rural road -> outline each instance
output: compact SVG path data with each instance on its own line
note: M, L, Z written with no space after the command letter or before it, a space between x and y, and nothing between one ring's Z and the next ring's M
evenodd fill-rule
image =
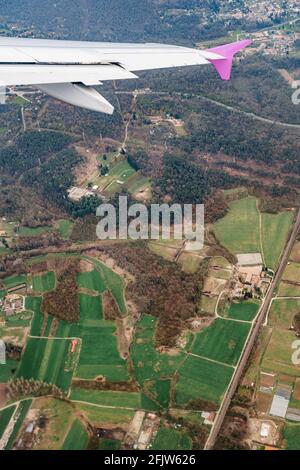
M237 113L242 114L252 119L257 120L264 123L286 128L291 129L300 130L300 124L296 124L288 123L276 120L269 119L251 112L248 112L240 108L228 105L222 102L208 97L198 93L199 94L188 93L188 95L194 98L198 98L211 103L228 110L229 111ZM138 90L138 95L148 95L167 96L171 94L168 92L160 92L152 90ZM115 91L116 95L123 94L131 95L134 93L131 91ZM173 94L182 98L185 98L185 93L179 92L174 92Z
M213 425L208 439L204 448L206 450L211 450L214 446L217 437L220 430L233 396L241 379L243 372L260 331L272 300L275 289L282 276L298 233L300 229L300 209L299 209L294 226L287 244L282 255L278 269L263 302L256 320L254 323L235 371L227 391Z

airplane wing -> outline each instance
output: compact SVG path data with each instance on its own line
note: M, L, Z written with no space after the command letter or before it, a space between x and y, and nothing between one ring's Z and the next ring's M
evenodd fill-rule
M138 78L135 72L145 70L194 65L213 64L222 79L229 81L234 54L250 44L250 40L241 41L212 49L206 50L201 50L177 46L157 44L126 44L48 40L13 38L0 37L0 85L5 86L31 85L56 98L73 105L104 113L112 114L114 110L113 106L92 87L106 80L117 80Z

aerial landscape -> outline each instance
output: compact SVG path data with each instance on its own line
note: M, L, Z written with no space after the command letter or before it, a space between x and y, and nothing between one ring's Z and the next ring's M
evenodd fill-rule
M97 450L109 452L131 451L274 450L300 450L300 14L299 2L292 0L203 0L57 0L0 0L0 74L7 65L2 55L1 38L10 38L140 44L182 46L184 51L199 50L198 60L169 65L126 69L126 60L119 62L125 77L117 75L118 61L110 59L116 78L86 82L74 79L74 90L90 100L89 85L96 86L99 110L82 101L61 98L55 87L33 86L16 75L19 84L9 86L0 107L0 450ZM171 220L170 238L148 236L144 239L98 238L99 206L112 205L119 215L119 196L126 196L128 204L149 208L159 205L204 205L203 243L201 248L187 237L175 239L175 219ZM233 60L232 44L242 44L234 59L230 81L224 74L224 62Z

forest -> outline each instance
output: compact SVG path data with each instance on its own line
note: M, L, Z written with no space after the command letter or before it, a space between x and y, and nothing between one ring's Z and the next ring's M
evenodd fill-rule
M49 314L61 320L73 323L78 323L80 318L79 299L76 278L77 280L78 266L78 260L70 260L65 261L65 267L57 276L57 286L55 290L47 293L43 296L42 308L43 314Z
M0 150L0 162L1 170L13 176L17 176L44 163L49 155L60 151L71 143L72 139L65 134L49 131L40 132L36 131L30 131L19 135L16 139L15 143L7 146Z
M237 7L241 8L241 0L230 2L223 0L204 1L194 0L177 1L153 0L126 0L126 9L124 9L124 0L75 0L71 2L64 0L55 3L48 0L0 0L0 19L3 23L11 21L18 21L22 24L30 24L42 37L47 34L74 39L83 39L105 41L180 41L184 43L218 37L226 35L228 30L245 29L249 31L268 26L281 21L283 18L270 18L265 23L233 18L228 22L221 21L218 17L219 10L230 12ZM176 10L181 12L176 14Z
M156 333L156 340L157 346L176 347L178 337L184 327L186 320L196 315L201 293L201 283L205 275L205 266L200 266L199 271L193 275L185 273L179 269L177 264L167 261L151 252L144 242L125 244L106 245L102 249L112 257L120 267L131 273L134 277L127 287L126 293L128 300L132 300L137 306L139 311L156 316L159 320L159 326Z

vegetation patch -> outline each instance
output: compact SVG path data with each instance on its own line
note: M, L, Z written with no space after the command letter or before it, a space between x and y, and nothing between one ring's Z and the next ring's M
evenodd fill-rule
M300 450L300 425L292 424L286 424L284 431L285 447L286 450Z
M67 240L70 238L72 232L73 226L74 225L72 221L65 219L63 219L58 222L58 228L60 235L62 239Z
M161 427L158 432L152 445L152 449L156 451L161 450L167 450L171 451L182 450L191 450L192 446L192 441L190 437L186 433L178 431L174 429L170 428L169 429Z
M98 427L104 427L110 425L117 425L121 427L125 425L128 426L132 420L135 414L135 410L130 410L107 408L101 408L96 406L77 403L76 406L78 409L84 413L91 423Z
M1 364L0 371L0 383L6 383L11 379L13 378L16 372L20 362L14 359L7 359L5 364Z
M32 406L32 410L40 416L45 416L46 426L45 432L40 433L38 441L35 442L34 450L41 450L45 449L50 450L59 450L61 449L74 421L74 406L65 400L60 400L50 397L42 397L34 400Z

